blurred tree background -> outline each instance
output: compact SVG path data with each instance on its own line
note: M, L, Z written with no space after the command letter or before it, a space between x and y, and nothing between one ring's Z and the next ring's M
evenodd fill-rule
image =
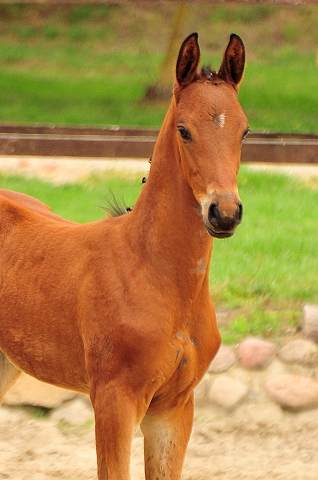
M292 6L192 3L177 4L169 3L69 5L35 4L28 5L0 4L0 122L105 125L115 124L160 126L167 108L176 56L182 40L191 32L198 30L203 62L217 69L231 32L239 34L245 43L247 54L247 64L245 76L240 92L240 100L254 131L275 131L316 132L318 103L317 88L318 72L316 61L318 38L318 5L306 5Z

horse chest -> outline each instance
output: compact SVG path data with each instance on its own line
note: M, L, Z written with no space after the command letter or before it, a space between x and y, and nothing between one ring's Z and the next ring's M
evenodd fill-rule
M169 347L165 359L165 363L160 365L160 372L164 372L167 378L162 383L155 394L152 406L159 408L167 403L178 401L186 401L194 388L199 382L207 369L212 359L215 355L219 347L220 337L216 327L211 321L209 328L205 328L205 332L202 331L195 335L191 335L185 330L180 330L174 333L169 343Z

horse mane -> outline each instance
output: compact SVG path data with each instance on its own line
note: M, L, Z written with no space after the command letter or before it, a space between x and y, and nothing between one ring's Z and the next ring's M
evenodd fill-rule
M125 214L132 210L132 208L127 206L122 195L120 198L117 198L113 192L111 191L108 196L104 196L103 199L103 203L101 207L105 212L109 218L113 218L124 215Z
M211 66L207 65L208 66L203 66L200 72L200 77L206 80L212 81L216 80L217 76L217 72L214 70L213 70Z
M132 207L127 206L122 194L121 199L117 199L114 193L110 189L109 197L104 196L103 199L104 204L100 206L106 213L109 218L112 218L120 216L132 211ZM143 177L141 183L145 184L147 180L147 177ZM149 158L149 164L151 164L152 157Z

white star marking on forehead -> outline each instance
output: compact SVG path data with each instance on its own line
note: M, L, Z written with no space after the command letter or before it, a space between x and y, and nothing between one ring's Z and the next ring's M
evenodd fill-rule
M218 127L222 129L224 127L225 123L225 115L223 112L222 114L218 114L214 116L213 121Z

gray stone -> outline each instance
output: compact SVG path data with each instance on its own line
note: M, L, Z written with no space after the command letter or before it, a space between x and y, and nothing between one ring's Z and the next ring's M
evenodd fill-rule
M77 393L38 381L38 380L25 374L21 374L18 380L8 392L5 397L4 402L5 405L13 406L26 405L42 407L49 409L59 407L62 403L75 397Z
M309 408L313 408L318 406L318 382L309 377L301 376L303 375L283 374L282 375L278 375L269 379L265 382L265 388L270 398L283 407L297 410Z
M224 372L230 368L235 362L236 361L236 357L233 348L229 346L223 345L222 344L217 354L213 360L209 368L209 372L212 373L220 373Z
M219 375L214 381L209 391L209 398L211 402L228 410L232 410L236 408L246 397L248 393L248 389L246 385L241 382L230 377L226 375Z
M281 374L287 373L287 365L278 358L276 356L264 372L265 378L268 379L274 376Z
M294 340L286 344L279 352L279 356L282 361L286 363L299 363L305 365L318 365L318 347L313 341L309 340L297 339L299 340Z
M245 340L240 344L238 348L237 355L241 365L245 368L250 369L262 367L267 366L274 356L276 351L276 347L273 343L254 337L252 337Z
M305 305L303 309L303 332L306 337L311 339L317 343L318 343L318 305Z

